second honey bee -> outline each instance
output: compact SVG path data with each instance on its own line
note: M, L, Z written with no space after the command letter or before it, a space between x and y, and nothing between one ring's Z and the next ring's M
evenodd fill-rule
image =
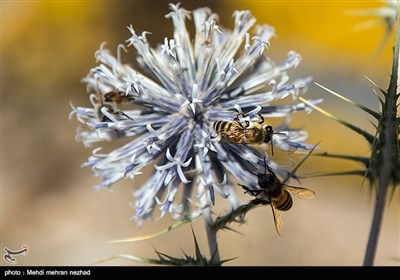
M315 192L309 189L291 186L285 184L280 181L272 170L268 167L265 159L264 158L265 169L264 173L259 173L256 175L258 178L258 184L261 189L255 190L249 188L249 187L239 184L246 192L256 197L256 198L249 203L256 204L271 205L275 227L278 235L282 235L282 222L279 210L280 211L287 211L292 207L293 201L291 195L292 194L300 198L312 198L315 196Z
M116 104L120 104L127 103L134 100L134 98L120 91L115 90L104 94L103 97L104 101L107 102L113 102Z
M219 141L228 142L236 144L260 144L267 143L271 142L272 155L273 153L273 147L272 138L274 134L284 134L274 132L272 126L264 124L265 120L261 114L257 114L260 120L257 122L252 122L245 120L244 121L240 119L245 117L244 113L239 113L235 118L233 122L223 121L216 121L213 126L214 129L217 134L217 140Z
M105 122L115 122L122 118L132 120L129 116L124 113L116 108L116 105L128 102L133 98L125 95L125 93L117 91L111 91L102 95L97 88L96 94L90 94L90 99L95 108L95 114L98 120Z

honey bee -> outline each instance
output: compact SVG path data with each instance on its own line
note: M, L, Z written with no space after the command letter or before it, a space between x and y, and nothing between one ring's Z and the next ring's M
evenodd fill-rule
M125 93L117 91L111 91L102 95L97 88L96 90L96 94L90 94L90 102L94 105L96 118L100 121L105 122L114 122L119 121L121 117L131 120L133 119L124 113L116 108L116 105L126 102L131 99L127 95L126 97Z
M315 192L309 189L291 186L283 183L279 180L275 174L267 165L265 158L264 159L265 169L264 173L259 173L256 175L258 178L258 184L261 189L255 190L249 188L249 187L239 184L245 191L245 192L257 197L250 202L252 204L261 204L265 205L270 204L272 211L276 230L279 236L282 234L282 223L281 216L279 211L287 211L292 207L293 201L291 195L292 194L300 198L312 198L316 195Z
M123 92L119 91L111 91L109 92L104 94L103 96L104 102L113 102L116 104L128 103L129 102L134 100L132 96L127 95Z
M267 143L271 142L272 155L273 151L272 138L274 134L284 134L282 133L275 133L271 125L262 125L265 121L264 117L260 114L257 114L261 121L255 122L251 122L247 120L242 121L239 117L245 117L246 114L240 113L235 117L233 122L223 121L216 121L213 126L213 127L217 134L217 140L220 141L233 143L238 144L258 144Z

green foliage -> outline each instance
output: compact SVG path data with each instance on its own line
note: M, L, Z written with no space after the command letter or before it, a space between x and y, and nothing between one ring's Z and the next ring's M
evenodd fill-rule
M379 234L383 218L383 214L388 193L393 197L396 188L400 182L400 133L398 112L399 104L398 100L400 95L398 92L399 83L398 74L399 68L400 34L398 12L397 10L396 35L390 83L387 90L380 88L371 80L367 78L375 88L373 91L379 100L381 107L380 111L376 112L352 101L335 92L317 84L326 91L347 102L361 109L375 118L377 122L374 126L376 130L374 135L371 134L344 120L339 118L301 98L306 104L364 137L371 146L371 153L369 158L348 155L323 153L317 155L332 158L337 158L354 161L362 164L364 169L322 174L323 175L360 175L369 180L370 186L376 186L376 196L374 212L364 260L364 265L369 266L373 265L376 252ZM392 191L388 192L390 187L392 187Z
M218 260L214 258L215 254L209 259L206 258L201 251L194 232L192 228L192 230L195 246L195 254L193 258L182 251L184 257L178 258L162 253L156 250L154 251L157 255L158 259L144 258L126 254L119 254L107 259L100 261L94 264L101 263L116 259L121 259L138 262L150 264L170 266L220 266L224 263L228 261L233 260L234 258L223 260Z
M191 222L200 215L193 216L195 215L191 215L186 217L181 220L180 220L168 227L156 233L147 235L133 237L117 240L110 241L109 243L116 243L133 242L146 240L154 238L160 236L173 230L187 223Z
M378 179L380 175L382 167L386 161L390 161L390 180L393 186L399 185L400 179L400 149L399 151L400 142L399 123L397 115L397 101L399 97L397 93L397 71L398 67L397 60L398 53L395 52L394 61L392 71L393 72L388 90L377 88L383 97L376 95L382 107L381 112L376 112L341 95L316 83L319 87L341 99L363 110L375 118L378 123L373 125L376 129L375 136L362 129L348 122L301 98L299 98L309 106L343 125L362 136L371 145L371 153L369 158L350 155L322 153L315 155L324 157L337 158L354 161L363 164L363 169L359 170L350 170L341 172L327 173L321 174L322 176L341 175L361 175L369 181L371 186L376 185ZM383 150L389 149L388 156L383 156ZM376 88L377 86L372 80L368 79Z

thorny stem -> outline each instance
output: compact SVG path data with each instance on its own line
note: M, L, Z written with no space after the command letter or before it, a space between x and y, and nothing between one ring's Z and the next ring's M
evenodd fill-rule
M389 175L382 173L380 176L378 184L378 189L373 218L366 250L363 266L372 266L374 263L378 241L384 210L388 187L389 181L390 183ZM383 167L383 171L387 168Z
M364 261L364 266L373 266L375 258L378 240L383 218L385 204L387 193L394 169L393 160L394 156L397 152L393 144L396 142L397 135L396 130L396 116L397 106L396 106L398 82L398 70L400 31L399 27L397 24L396 42L394 52L394 57L392 69L392 75L387 93L385 96L385 102L383 108L382 107L383 120L380 124L379 142L383 143L382 152L382 164L379 173L378 186L377 195L372 223Z
M211 263L214 264L220 264L220 258L218 245L217 236L217 230L211 227L214 223L214 222L211 215L211 211L209 209L205 210L204 210L205 224L208 242L211 259Z

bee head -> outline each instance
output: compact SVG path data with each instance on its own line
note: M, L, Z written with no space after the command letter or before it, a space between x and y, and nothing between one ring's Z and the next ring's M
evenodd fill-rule
M267 125L265 128L266 132L265 134L264 141L265 143L269 143L272 139L273 133L274 135L274 131L272 127L273 126Z
M275 181L275 176L273 174L269 173L260 173L257 175L258 179L258 185L262 188L264 189L272 185Z
M258 180L258 185L262 188L264 189L272 185L277 179L273 171L268 167L267 162L265 156L264 159L264 171L263 173L259 173L257 174Z

